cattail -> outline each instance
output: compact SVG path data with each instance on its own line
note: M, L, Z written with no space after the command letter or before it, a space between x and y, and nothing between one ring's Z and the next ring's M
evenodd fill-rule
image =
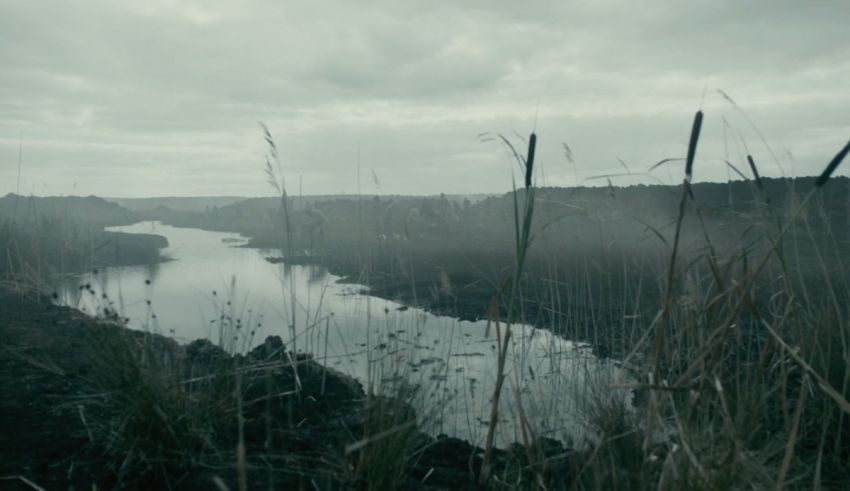
M696 113L692 128L692 131L689 143L686 164L685 174L687 182L691 182L692 178L693 161L694 161L697 144L699 138L703 117L702 111L701 110Z
M528 153L526 161L525 186L527 188L531 188L533 166L534 162L536 145L536 134L532 133L529 140Z
M747 155L747 159L751 170L754 176L758 188L763 191L764 190L762 182L754 160L751 155Z
M846 146L836 155L816 181L815 186L819 188L826 184L832 174L840 164L850 151L850 142L849 140Z

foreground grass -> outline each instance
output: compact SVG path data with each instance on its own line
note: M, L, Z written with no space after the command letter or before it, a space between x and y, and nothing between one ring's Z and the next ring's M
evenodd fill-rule
M199 341L183 347L164 337L126 329L114 324L94 321L69 309L5 293L0 300L3 336L9 339L1 355L3 391L17 396L3 399L3 474L28 474L35 482L54 483L47 487L96 486L102 489L180 487L186 489L207 489L216 478L237 487L237 448L243 446L248 457L243 463L251 488L270 485L293 486L301 482L338 483L346 481L346 458L341 449L363 431L363 392L358 383L325 368L303 356L296 359L303 387L296 398L291 365L280 339L273 338L245 355L233 356L208 341Z
M639 337L623 361L636 375L640 382L628 388L638 392L637 414L625 409L604 388L590 403L585 415L600 437L587 452L575 454L573 488L591 489L843 489L850 480L850 403L850 323L848 317L848 291L842 262L848 249L830 233L814 235L807 217L827 212L815 204L816 197L850 148L850 143L836 155L812 189L808 189L781 219L776 210L768 210L769 225L759 252L745 248L730 257L718 256L707 233L701 254L679 255L679 232L684 220L702 221L701 205L689 187L702 114L698 112L690 144L676 234L672 241L662 303L651 323L638 327ZM788 254L798 248L797 240L811 241L820 261L816 269ZM823 287L810 292L799 276L819 277ZM788 233L791 229L807 231L805 235Z

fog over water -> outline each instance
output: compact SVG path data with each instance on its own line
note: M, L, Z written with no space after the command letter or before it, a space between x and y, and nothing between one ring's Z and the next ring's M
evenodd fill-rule
M155 222L145 222L130 226L110 228L115 231L162 234L171 245L163 252L173 260L149 266L117 267L88 274L65 285L60 294L64 301L89 313L103 313L103 308L116 310L129 318L129 326L173 336L182 343L205 337L239 352L260 344L267 335L279 335L291 349L313 354L321 363L353 376L366 386L372 381L378 391L408 382L420 388L414 400L425 428L436 435L443 433L481 443L485 434L496 365L495 328L482 321L469 323L363 294L361 285L341 284L321 267L272 264L264 259L273 252L239 247L246 240L239 235L168 226ZM623 382L624 374L613 363L596 359L589 348L557 337L547 331L517 325L509 365L499 438L501 445L522 439L515 428L517 391L521 392L524 412L537 423L539 434L563 440L578 439L586 434L575 409L592 394L587 393L590 378L614 384ZM290 284L295 284L297 330L294 343L290 329ZM88 284L94 293L80 286Z

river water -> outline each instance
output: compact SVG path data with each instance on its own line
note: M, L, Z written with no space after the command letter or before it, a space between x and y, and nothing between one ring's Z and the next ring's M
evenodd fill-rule
M153 221L108 229L114 231L158 234L167 237L170 246L162 252L172 260L148 266L117 267L90 273L61 288L63 302L96 316L108 308L129 319L128 326L171 336L183 343L206 337L232 351L243 351L262 343L267 335L279 335L290 349L311 353L317 361L358 379L366 387L390 392L401 384L418 389L413 400L423 429L435 435L443 433L481 445L486 434L497 363L495 329L484 321L470 322L433 314L369 295L363 286L341 283L321 266L272 264L264 259L275 252L241 247L247 240L236 234L172 227ZM591 436L582 411L589 401L612 392L607 387L627 380L623 372L613 362L597 359L588 346L568 341L543 330L515 325L506 370L508 374L501 398L498 445L522 440L518 420L522 412L536 434L574 443ZM629 398L628 393L613 391L618 397ZM88 284L93 293L79 286Z

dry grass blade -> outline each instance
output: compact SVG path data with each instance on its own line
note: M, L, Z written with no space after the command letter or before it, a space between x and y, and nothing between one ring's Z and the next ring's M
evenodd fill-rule
M345 447L345 454L347 455L367 446L368 445L399 432L407 430L415 427L417 421L413 420L383 431L369 437L360 440Z
M506 137L501 134L496 135L508 148L511 152L515 160L522 170L526 164L513 145Z
M747 155L747 160L756 182L758 188L762 191L764 190L762 181L756 165L751 155Z
M19 482L28 489L39 491L45 491L45 489L23 476L20 475L16 476L0 477L0 481L4 481Z
M668 163L677 162L684 160L685 159L679 158L665 158L651 166L648 170L648 172L650 172L663 165Z
M723 162L730 168L739 176L744 180L748 179L746 177L737 167L727 160L724 159Z
M794 423L789 436L784 457L777 482L776 489L780 491L785 488L785 483L794 455L795 447L797 443L802 415L808 391L806 390L808 385L808 375L804 375L801 381L800 393L794 417Z
M843 412L850 414L850 403L825 379L819 374L789 346L785 342L765 321L761 322L769 333L776 341L801 368L818 382L818 386L834 401Z
M737 107L737 105L735 102L727 93L720 89L717 89L717 91L727 102L733 106Z
M588 181L604 179L609 180L613 177L631 177L633 174L623 173L610 173L612 174L596 175L588 177L583 181Z

